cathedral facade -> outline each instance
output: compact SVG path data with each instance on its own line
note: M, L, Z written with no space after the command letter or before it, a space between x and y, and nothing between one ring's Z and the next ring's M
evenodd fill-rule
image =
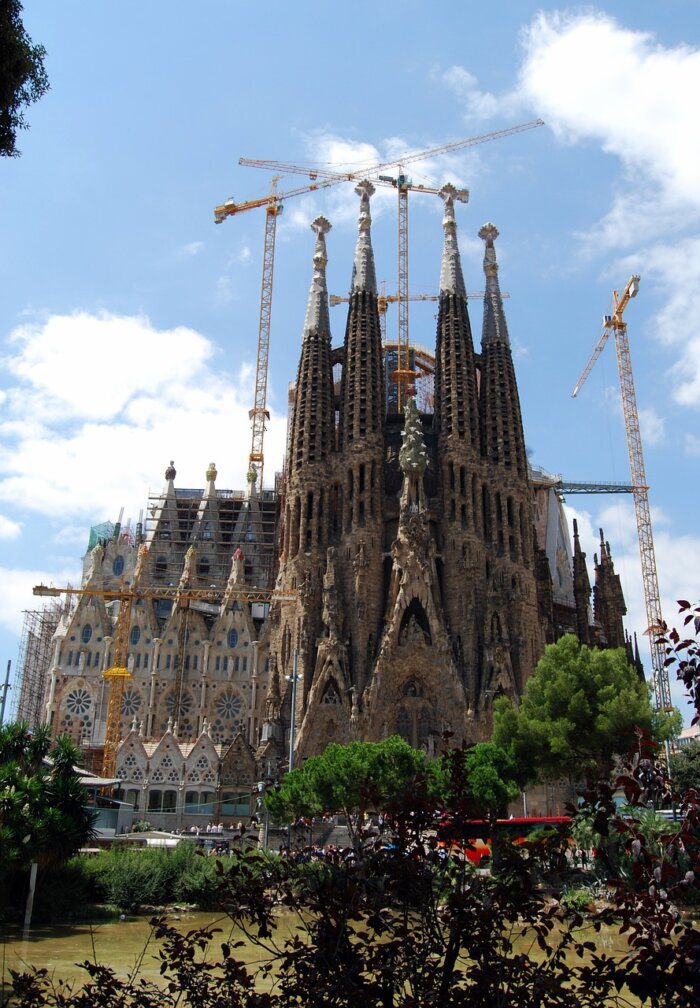
M343 352L332 355L325 276L327 220L317 218L313 276L304 327L291 424L278 589L297 596L296 601L273 604L269 629L271 692L261 746L264 753L279 749L291 699L290 678L295 670L299 756L320 752L328 742L399 734L414 745L431 748L436 736L449 729L458 741L484 737L494 696L503 693L517 698L541 653L547 635L545 607L538 603L538 548L534 537L533 506L517 387L498 276L494 225L482 227L486 284L481 346L475 351L457 240L453 186L444 186L444 234L436 344L434 415L420 415L409 393L403 413L387 413L370 213L371 183L359 184L360 218ZM334 396L333 360L343 365L339 399Z
M396 388L388 391L371 236L371 182L359 184L359 223L343 347L332 348L326 278L328 220L316 218L313 267L289 428L285 475L274 491L236 493L216 488L217 468L208 466L204 490L178 490L171 462L163 492L151 500L145 529L139 524L135 537L114 529L86 554L82 595L75 609L60 614L40 686L36 686L38 718L71 735L97 763L104 740L108 696L102 674L111 662L117 603L106 601L105 593L132 580L140 548L144 557L142 583L180 589L220 587L214 600L183 604L144 595L133 604L117 769L122 795L161 826L245 813L258 780L293 759L320 753L328 743L400 735L413 745L433 751L442 732L450 731L456 743L487 738L495 696L520 697L546 643L569 631L588 644L624 646L624 600L608 544L602 538L593 594L577 533L571 551L558 497L528 466L520 406L496 257L497 228L488 223L478 232L484 244L485 289L480 343L475 348L458 246L453 186L443 187L443 241L435 354L434 413L419 412L408 382L396 382L404 410L396 410ZM270 604L247 604L242 593L251 586L273 590ZM25 671L22 689L29 699L29 678Z

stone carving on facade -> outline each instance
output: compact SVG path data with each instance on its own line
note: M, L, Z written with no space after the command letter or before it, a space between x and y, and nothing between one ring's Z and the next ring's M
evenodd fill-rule
M326 568L323 579L323 603L322 618L326 636L332 639L338 639L340 634L340 603L338 589L336 563L337 551L335 547L329 547L327 551Z

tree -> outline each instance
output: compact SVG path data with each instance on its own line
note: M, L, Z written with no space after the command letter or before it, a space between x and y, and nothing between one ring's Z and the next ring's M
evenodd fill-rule
M79 756L78 751L67 737L61 737L52 745L49 727L45 726L30 731L26 724L18 723L0 727L0 872L9 875L25 870L35 861L42 869L62 863L78 851L93 834L93 815L87 807L88 796L74 768Z
M20 152L16 146L16 136L19 129L28 128L24 116L23 108L41 98L50 87L44 66L46 51L42 45L33 45L25 30L21 19L22 3L18 0L5 0L0 6L0 156L18 156Z
M294 770L283 778L279 789L268 790L265 801L274 821L280 822L327 813L344 813L351 827L351 817L357 814L361 821L366 811L388 809L403 799L419 775L425 774L426 758L424 753L413 749L401 738L395 736L377 743L354 741L346 745L330 744L321 755L307 759L302 767Z
M516 707L508 698L499 698L495 704L493 740L509 752L517 768L517 779L522 784L566 777L579 780L588 774L602 772L616 755L627 752L633 740L635 729L651 732L653 718L649 690L629 664L624 649L600 650L581 645L573 635L566 635L554 644L549 645L528 682L520 706Z
M700 743L692 742L685 745L671 756L671 773L675 789L681 795L694 788L700 796Z

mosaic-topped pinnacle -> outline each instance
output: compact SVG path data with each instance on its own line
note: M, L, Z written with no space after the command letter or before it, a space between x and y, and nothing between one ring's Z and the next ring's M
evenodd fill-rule
M332 227L331 223L322 215L314 219L310 226L313 231L320 237L330 231Z
M404 428L402 432L402 442L399 454L399 463L402 471L406 474L422 476L428 464L428 457L424 441L420 416L414 397L408 396L404 408Z
M368 213L368 206L369 198L374 195L376 188L370 180L365 179L357 183L359 184L355 187L355 191L361 198L361 203L362 207L366 207Z
M360 208L358 224L358 236L354 258L351 291L369 291L376 294L376 278L373 253L371 241L371 228L370 197L375 193L375 186L368 180L363 180L355 187L355 191L360 197Z
M485 243L484 264L484 272L488 278L497 278L498 266L494 245L495 239L499 236L499 232L493 223L487 222L479 231L478 235Z
M206 478L207 482L215 482L217 478L218 474L215 463L211 462L208 467L206 471Z
M328 311L325 268L327 263L327 257L325 241L325 234L331 230L332 224L323 216L319 216L310 225L316 236L316 241L313 256L313 275L307 305L307 309L304 327L304 333L318 332L321 328L325 330L325 334L329 335Z
M168 466L165 471L165 477L166 481L174 481L177 475L176 471L174 467L174 462L171 460Z
M443 226L444 230L444 244L441 264L440 285L440 293L458 295L466 298L466 290L464 282L457 238L457 228L454 207L455 198L458 197L458 191L451 183L447 183L440 190L439 194L444 202Z

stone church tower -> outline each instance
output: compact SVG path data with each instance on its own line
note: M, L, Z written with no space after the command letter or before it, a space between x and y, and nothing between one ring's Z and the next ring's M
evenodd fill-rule
M279 759L289 746L293 667L296 654L295 751L302 756L322 751L328 742L400 734L413 744L432 748L436 734L450 728L457 740L482 738L488 731L492 700L499 692L518 697L544 645L536 584L532 502L518 394L498 277L494 225L482 227L486 284L481 355L474 350L457 239L453 186L444 186L444 236L437 331L434 416L420 414L410 396L403 414L387 411L370 214L371 182L358 184L360 215L343 349L332 352L325 273L327 220L319 218L311 225L317 237L292 417L278 592L291 598L273 603L269 618L270 684L259 756ZM332 366L341 361L340 398L334 399Z

